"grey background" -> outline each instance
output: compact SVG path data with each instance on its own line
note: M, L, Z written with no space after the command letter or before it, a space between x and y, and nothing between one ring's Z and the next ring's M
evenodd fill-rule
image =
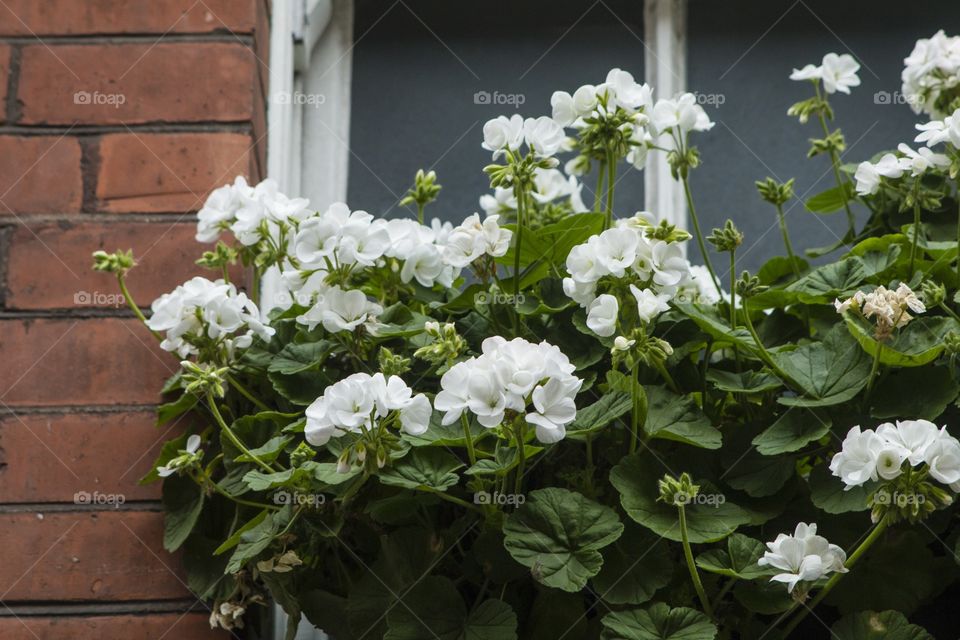
M497 115L518 112L526 116L550 114L549 95L556 89L571 91L582 84L600 82L611 67L621 67L644 79L642 0L586 2L439 0L356 0L348 201L352 207L391 217L412 215L397 205L418 167L434 168L444 189L429 215L456 222L478 209L477 198L490 190L482 170L490 155L480 147L483 122ZM850 53L861 62L861 84L851 95L835 94L830 98L849 145L844 162L857 162L914 137L913 125L921 120L904 104L876 104L876 92L899 93L902 62L917 38L930 36L941 26L949 34L960 33L960 2L944 0L914 2L855 0L690 0L688 14L688 88L699 93L723 95L722 106L704 105L716 125L711 132L692 135L704 162L691 178L697 207L705 231L731 217L746 234L740 264L755 271L768 257L784 253L773 209L759 200L752 182L769 176L784 180L795 176L797 194L813 195L834 185L827 157L805 158L809 138L820 134L817 122L802 125L785 114L791 104L810 95L810 85L788 80L792 68L819 62L824 52ZM844 213L815 217L794 200L786 214L796 249L831 244L845 229ZM623 216L643 208L643 174L631 169L617 184L617 212ZM475 92L523 95L523 105L474 103ZM595 177L587 176L583 197L589 205ZM700 262L699 252L691 242L691 260Z

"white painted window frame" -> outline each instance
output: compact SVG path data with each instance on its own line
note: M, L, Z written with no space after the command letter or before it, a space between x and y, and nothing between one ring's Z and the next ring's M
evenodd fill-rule
M334 201L346 201L349 152L350 102L353 37L353 0L272 0L270 45L270 84L268 102L267 176L276 180L281 191L293 195L308 197L315 208L322 209ZM645 81L655 88L655 96L672 96L686 90L686 0L644 0ZM663 154L652 154L644 175L646 209L682 228L687 226L686 204L682 188L672 177ZM267 273L262 288L263 308L270 309L278 291L278 273ZM325 640L327 636L303 621L295 640ZM274 637L283 638L288 618L279 607L275 607Z

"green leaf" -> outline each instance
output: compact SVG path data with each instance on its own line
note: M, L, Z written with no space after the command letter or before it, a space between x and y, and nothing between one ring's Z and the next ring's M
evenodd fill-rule
M762 557L766 549L762 542L741 534L735 533L727 538L727 550L713 549L700 554L696 559L696 565L705 571L733 578L748 580L769 575L769 569L758 565L757 561Z
M240 540L235 549L226 568L227 573L234 573L238 571L249 561L254 559L262 552L268 548L278 534L287 524L291 516L292 511L289 505L278 511L274 511L266 515L260 522L241 533Z
M495 475L501 477L507 474L519 464L518 447L500 446L496 451L494 458L487 458L479 460L464 472L468 475ZM525 443L524 447L525 459L530 459L543 451L542 447Z
M157 414L156 426L161 426L182 415L193 409L199 401L197 397L191 393L183 393L177 400L159 405L156 410Z
M743 491L752 497L764 497L772 495L779 491L794 474L795 470L793 458L763 456L751 449L743 455L735 459L727 466L727 470L723 478L731 487Z
M464 466L460 460L448 452L438 448L417 448L379 472L378 477L382 484L409 489L420 489L424 488L441 491L458 484L459 477L455 472Z
M853 198L852 188L852 184L848 182L844 182L841 186L834 187L813 196L806 200L805 205L808 211L820 214L827 214L836 212L843 208Z
M809 478L809 485L813 504L827 513L834 514L868 510L867 498L871 488L869 483L865 486L854 487L845 491L846 486L840 478L833 476L825 464L813 468Z
M879 352L880 363L901 367L913 367L925 365L936 359L945 348L943 337L950 331L960 332L960 324L952 318L944 316L916 318L896 334L890 342L882 344L874 339L871 328L848 312L844 317L849 331L868 355L872 358Z
M326 358L333 346L332 342L325 340L315 342L299 343L290 343L284 346L282 350L271 359L267 371L288 375L300 373L320 366Z
M387 613L388 630L383 640L516 640L517 617L511 607L503 601L494 599L486 600L469 613L454 583L448 578L437 576L427 576L403 596L402 603L392 607Z
M720 315L715 306L710 306L695 304L675 304L676 308L696 323L702 330L722 343L730 343L754 352L756 344L749 332L742 328L731 330L727 320Z
M672 577L674 564L667 542L630 522L624 533L617 541L606 548L603 553L604 562L600 571L592 580L595 594L608 603L638 605L649 601L658 589L666 586Z
M156 468L164 466L169 462L180 455L180 451L185 449L188 433L184 433L177 437L169 440L164 443L158 456L151 467L149 472L145 476L139 480L139 484L144 485L157 481L161 479Z
M165 479L163 484L162 499L164 510L164 548L171 552L179 548L187 538L195 526L203 509L204 499L204 494L199 485L192 479L186 476L174 475Z
M711 381L720 390L735 393L755 394L773 390L782 387L783 383L777 378L769 373L751 370L739 373L714 369L710 369L707 373L707 380Z
M734 597L741 605L750 611L764 615L772 615L784 612L796 603L787 592L782 583L775 583L767 581L761 582L743 582L737 583L733 591Z
M402 439L414 447L432 446L443 447L466 447L466 441L462 424L459 420L447 425L442 425L443 414L435 411L431 413L429 427L423 434L415 436L405 433L401 434ZM470 421L470 432L474 443L490 433L475 421Z
M576 418L567 428L568 435L592 433L601 429L630 412L632 408L632 397L630 393L619 391L610 391L601 396L597 402L577 410Z
M801 299L810 302L829 302L836 297L854 289L862 283L867 276L867 272L863 260L855 255L839 261L821 266L787 287L787 291L793 291L801 294Z
M637 453L623 458L610 472L610 481L620 493L622 506L633 520L657 534L677 542L681 541L677 508L659 501L658 481L665 471L660 463L651 456ZM713 542L724 538L732 533L740 526L750 522L750 514L731 502L717 499L711 502L703 501L685 506L690 542L696 543ZM701 495L720 495L709 484L701 483Z
M603 617L602 622L604 629L601 640L712 640L716 637L717 629L707 616L697 610L685 607L671 608L665 603L657 603L645 610L640 609L610 613Z
M933 636L919 626L911 624L901 612L892 610L882 612L866 611L848 615L837 622L831 627L832 637L836 640L936 640Z
M773 285L785 279L793 280L798 272L802 274L809 269L809 264L801 258L795 256L792 262L789 257L783 256L776 256L767 261L757 272L757 276L762 284L767 285Z
M788 410L782 415L767 429L753 439L752 443L760 454L771 456L800 450L810 442L817 440L829 433L832 422L830 417L824 412L818 412L808 409L797 408Z
M596 634L591 635L589 622L583 596L579 593L569 593L553 589L540 589L537 593L521 634L522 640L557 640L562 637L566 640L595 638Z
M719 449L722 443L720 431L714 427L692 399L688 396L680 396L661 386L649 386L645 388L648 400L648 414L642 430L652 437L676 441L691 445L708 449Z
M782 404L792 406L820 407L844 403L855 397L866 384L871 366L870 359L864 356L840 325L836 325L827 334L822 342L812 342L789 351L784 350L771 354L777 365L800 387L805 397L781 397L777 400Z
M252 455L242 454L237 456L236 461L241 462L254 462L253 456L255 456L264 462L269 463L275 461L283 451L285 446L294 439L290 436L275 436L261 446L249 450Z
M250 520L237 530L218 547L214 550L213 555L220 555L236 546L241 541L241 537L243 533L261 524L266 517L270 514L271 510L264 509L256 516Z
M625 528L613 510L590 500L578 493L558 488L547 488L531 492L526 503L507 518L504 527L504 543L513 558L522 565L529 567L534 578L545 585L571 592L580 591L590 578L598 573L604 561L599 550L618 539Z
M871 394L871 415L879 419L902 418L907 416L935 421L957 397L960 392L960 385L945 367L913 367L909 368L889 370L876 387L875 392Z

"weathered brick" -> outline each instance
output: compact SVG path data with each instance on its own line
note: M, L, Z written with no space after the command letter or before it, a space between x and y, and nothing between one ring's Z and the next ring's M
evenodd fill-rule
M211 630L208 623L208 614L200 613L162 613L164 614L79 616L61 615L54 617L0 617L0 636L6 640L159 640L166 638L173 640L223 640L231 636L227 632ZM193 610L202 610L201 604L197 604Z
M179 558L168 554L162 548L162 513L118 510L91 512L13 512L0 515L0 584L9 586L3 601L7 603L22 601L81 601L140 600L181 598L189 595Z
M80 210L83 191L81 172L81 148L76 138L64 136L0 136L0 216L16 213L74 213Z
M119 133L102 136L99 147L99 170L96 188L97 208L109 212L177 212L198 210L212 189L232 181L236 175L250 175L253 162L252 141L250 135L235 133L198 133L152 134Z
M258 0L204 0L200 2L192 0L97 0L93 2L78 2L74 0L6 0L0 7L0 36L60 35L155 34L176 33L203 33L223 31L238 33L250 33L254 27Z
M6 100L9 78L10 69L11 47L5 44L0 44L0 122L6 121Z
M255 77L254 55L250 48L239 42L191 43L58 45L52 44L23 46L18 87L18 98L21 104L19 124L125 124L151 122L248 122L253 109Z
M135 319L110 318L66 319L0 319L0 401L9 406L103 405L118 404L149 404L157 402L163 381L178 369L176 359L162 351L147 330Z
M100 249L109 251L132 249L139 265L129 273L127 280L129 290L139 305L145 308L156 298L192 276L200 274L214 280L219 274L197 266L194 261L211 246L197 243L194 238L196 228L192 219L181 222L104 223L94 222L40 222L17 226L11 237L7 269L7 308L21 310L104 307L113 308L126 304L119 294L115 277L111 274L91 271L91 252ZM234 268L232 280L242 285L244 269Z
M159 484L139 485L138 480L149 472L164 441L175 436L184 426L184 420L156 428L154 410L131 411L131 412L5 415L0 420L0 503L73 502L90 494L89 504L99 503L111 506L107 496L122 496L123 502L159 499Z

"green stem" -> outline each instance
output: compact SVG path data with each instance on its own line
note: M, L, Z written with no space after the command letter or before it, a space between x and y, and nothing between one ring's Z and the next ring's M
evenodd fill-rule
M837 185L844 193L843 199L845 212L848 220L848 236L853 237L855 233L855 219L849 204L849 200L846 196L846 192L845 181L841 178L839 156L835 149L830 148L830 155L832 170ZM823 109L818 109L818 117L826 139L830 134ZM822 97L820 89L819 81L815 85L817 98L825 101Z
M946 313L954 319L960 322L960 316L951 309L943 302L941 301L938 306ZM960 247L960 244L957 245Z
M689 181L686 176L682 176L681 179L683 185L688 208L693 226L697 243L703 257L704 263L709 272L718 292L721 291L720 281L717 276L712 264L709 254L706 248L693 201L692 193L689 186Z
M799 279L800 275L799 266L797 263L796 258L789 235L788 229L782 204L777 203L776 206L778 217L779 225L787 254L790 261L792 269L796 278Z
M424 204L420 202L417 202L417 206L418 222L422 225L424 222Z
M515 437L518 449L518 467L517 465L514 487L514 493L519 496L522 491L522 482L526 464L524 429L524 420L522 416L517 420L515 427Z
M878 342L877 345L877 351L874 356L866 387L864 397L865 401L869 399L873 385L879 369L880 361L883 348L883 344Z
M482 514L483 512L481 508L476 505L451 495L443 491L438 490L431 487L422 486L417 489L436 496L442 499L462 507Z
M833 573L833 575L813 600L797 614L784 630L783 637L787 638L790 634L809 612L827 596L846 573ZM885 517L876 525L867 537L849 557L844 565L847 570L851 569L861 556L871 547L887 528L887 520Z
M606 176L606 161L599 163L596 188L594 195L594 203L592 209L595 212L599 212L601 207L603 190L604 179Z
M730 250L730 292L731 296L730 311L730 324L732 329L736 330L737 326L736 317L736 282L735 259L735 250Z
M141 310L135 302L133 298L130 294L125 282L125 274L118 272L117 277L118 285L126 303L138 319L146 326L147 321ZM163 336L156 331L150 330L151 334L158 340L162 340Z
M680 392L678 387L663 362L659 360L656 360L654 365L658 372L664 379L671 391L679 394Z
M958 251L956 269L958 284L960 286L960 184L958 184L957 193L955 197L957 202L958 213L957 230L957 241Z
M689 541L687 528L685 508L682 504L678 506L679 520L685 560L696 592L706 615L711 618L713 617L713 609L707 597L696 567Z
M513 281L514 309L515 313L514 318L514 331L515 335L519 335L519 320L520 280L521 276L520 261L524 225L525 193L521 186L517 185L515 189L515 196L517 200L517 228L515 248Z
M275 471L272 467L259 458L249 450L226 423L220 412L213 394L208 392L206 397L208 405L216 421L231 442L245 455L256 463L268 473L274 473Z
M615 182L616 172L616 160L612 151L608 151L608 155L607 166L608 174L606 192L606 214L605 229L609 229L612 225L613 215L613 202Z
M468 455L471 465L476 465L477 460L468 419L465 412L461 414L461 420L466 443L468 452Z
M915 184L917 185L914 190L914 196L912 240L910 255L909 272L909 276L913 277L920 231L920 205L918 196L920 180L918 177Z
M257 398L238 381L232 376L228 374L227 377L229 383L242 395L256 406L262 411L269 411L272 409Z
M640 418L641 408L641 396L642 390L639 383L639 368L637 364L632 368L631 383L632 408L631 417L631 431L629 447L629 453L634 453L637 448L639 437Z
M757 347L757 356L780 378L794 388L798 388L796 382L777 365L767 350L753 324L749 312L744 304L745 308L742 315L745 320L745 324Z

